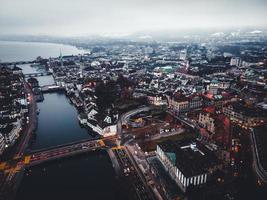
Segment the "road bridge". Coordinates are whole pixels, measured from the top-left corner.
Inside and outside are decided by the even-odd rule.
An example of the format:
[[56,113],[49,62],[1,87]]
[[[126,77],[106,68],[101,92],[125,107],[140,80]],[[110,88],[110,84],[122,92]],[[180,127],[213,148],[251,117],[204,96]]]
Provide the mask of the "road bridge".
[[45,93],[59,91],[63,91],[64,89],[65,88],[57,85],[45,85],[47,86],[42,86],[41,89],[42,92]]
[[24,74],[24,77],[27,78],[34,77],[45,76],[52,75],[52,73],[50,72],[35,72],[37,73],[32,73]]
[[0,59],[0,63],[6,65],[16,65],[31,64],[35,62],[33,61],[23,61],[9,62],[1,62],[1,61]]
[[32,152],[24,157],[24,161],[23,161],[26,167],[28,167],[40,164],[49,161],[61,158],[75,155],[83,153],[97,150],[105,147],[105,143],[101,140],[85,140],[83,141],[75,142],[48,148],[35,151]]

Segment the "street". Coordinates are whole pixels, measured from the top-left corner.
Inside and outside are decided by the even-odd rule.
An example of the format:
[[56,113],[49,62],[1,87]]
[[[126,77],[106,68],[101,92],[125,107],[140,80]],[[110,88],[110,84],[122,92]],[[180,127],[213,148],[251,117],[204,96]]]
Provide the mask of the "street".
[[128,151],[123,148],[118,148],[113,150],[116,156],[120,166],[123,171],[124,176],[127,176],[128,179],[133,186],[136,192],[138,199],[143,200],[149,200],[154,199],[154,198],[146,183],[138,168],[127,152]]

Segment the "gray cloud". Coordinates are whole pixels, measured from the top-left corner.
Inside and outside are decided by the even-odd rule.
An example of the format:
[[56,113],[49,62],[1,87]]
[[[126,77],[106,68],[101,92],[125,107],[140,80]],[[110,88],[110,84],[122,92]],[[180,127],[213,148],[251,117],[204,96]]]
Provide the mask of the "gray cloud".
[[145,30],[155,30],[174,29],[176,30],[188,28],[205,28],[214,27],[218,28],[240,26],[266,26],[267,11],[267,0],[0,0],[0,34],[36,34],[59,35],[76,35],[99,34],[125,34]]

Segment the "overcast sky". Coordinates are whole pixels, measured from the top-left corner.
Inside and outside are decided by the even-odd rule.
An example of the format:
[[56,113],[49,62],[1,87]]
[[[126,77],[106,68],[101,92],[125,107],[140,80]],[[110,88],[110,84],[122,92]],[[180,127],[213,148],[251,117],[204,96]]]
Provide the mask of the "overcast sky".
[[204,28],[215,27],[220,28],[242,26],[267,26],[267,0],[0,0],[0,34],[36,34],[74,36],[75,35],[106,34],[120,34],[122,35],[139,31],[173,29],[178,30],[188,28]]

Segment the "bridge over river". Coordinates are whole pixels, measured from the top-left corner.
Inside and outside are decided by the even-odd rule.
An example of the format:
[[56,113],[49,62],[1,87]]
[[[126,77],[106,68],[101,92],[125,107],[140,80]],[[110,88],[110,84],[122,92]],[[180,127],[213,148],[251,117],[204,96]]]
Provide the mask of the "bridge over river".
[[94,151],[102,149],[110,149],[109,145],[106,145],[105,142],[109,143],[110,142],[118,138],[114,135],[113,137],[109,137],[101,139],[87,139],[65,144],[52,147],[45,148],[30,152],[24,156],[18,157],[20,156],[16,156],[11,160],[4,162],[0,163],[0,171],[4,172],[3,177],[5,181],[0,181],[0,199],[8,199],[5,197],[10,196],[10,190],[12,190],[14,183],[15,185],[16,180],[20,180],[24,173],[24,169],[33,166],[41,164],[50,161],[67,157],[74,156],[80,154]]
[[75,142],[48,148],[46,149],[41,149],[36,151],[32,151],[30,154],[25,156],[24,161],[25,167],[28,167],[43,163],[44,162],[53,160],[61,158],[75,155],[83,153],[97,150],[105,147],[105,144],[103,140],[85,140],[83,141]]
[[4,171],[6,173],[12,172],[15,173],[21,171],[21,169],[44,163],[45,162],[53,160],[71,156],[77,155],[79,154],[106,148],[107,147],[105,143],[104,142],[105,138],[103,139],[96,139],[98,140],[87,139],[75,142],[65,144],[52,147],[45,148],[34,151],[32,151],[21,157],[16,156],[14,159],[9,161],[0,163],[0,170]]
[[34,77],[45,76],[52,75],[52,73],[50,72],[38,72],[34,73],[30,73],[24,74],[24,77],[27,78]]
[[49,85],[43,86],[41,87],[41,91],[44,93],[52,92],[59,91],[63,91],[66,89],[64,87],[53,84],[54,85]]

